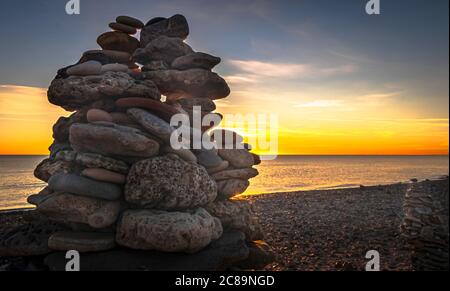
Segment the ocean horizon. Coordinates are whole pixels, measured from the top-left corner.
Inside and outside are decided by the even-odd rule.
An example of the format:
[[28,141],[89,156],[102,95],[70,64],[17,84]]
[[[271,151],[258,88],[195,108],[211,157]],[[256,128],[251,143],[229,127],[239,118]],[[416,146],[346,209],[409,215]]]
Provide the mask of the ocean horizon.
[[[426,155],[419,156],[405,155],[280,155],[276,160],[264,161],[256,167],[261,174],[250,181],[251,185],[244,195],[253,195],[271,193],[317,190],[324,190],[365,186],[384,185],[402,182],[407,182],[413,179],[421,180],[430,179],[437,179],[449,175],[449,155]],[[35,178],[33,172],[36,167],[47,155],[0,155],[0,210],[8,210],[31,207],[26,201],[27,196],[37,193],[45,187],[46,183]]]

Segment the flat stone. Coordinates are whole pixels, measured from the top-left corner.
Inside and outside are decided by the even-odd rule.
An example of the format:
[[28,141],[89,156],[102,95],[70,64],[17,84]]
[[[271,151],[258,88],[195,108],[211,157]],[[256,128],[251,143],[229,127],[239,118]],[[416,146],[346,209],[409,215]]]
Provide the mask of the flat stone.
[[136,123],[128,114],[121,112],[114,112],[110,113],[113,119],[113,123],[126,126],[131,125],[135,125]]
[[132,96],[148,98],[160,100],[161,96],[158,89],[153,82],[137,81],[125,73],[119,72],[108,72],[102,75],[78,77],[79,76],[73,76],[66,79],[56,79],[52,81],[48,91],[48,98],[50,103],[60,106],[67,110],[71,111],[80,109],[84,106],[89,105],[104,98],[119,98],[125,96]]
[[146,98],[135,98],[131,97],[129,98],[122,98],[116,101],[117,107],[126,108],[142,108],[152,112],[159,117],[169,123],[173,115],[181,113],[177,109],[169,105],[163,103],[159,101],[153,100]]
[[230,89],[225,80],[215,73],[207,70],[199,69],[191,69],[183,71],[175,70],[155,71],[143,72],[142,74],[144,79],[151,80],[156,84],[162,94],[166,95],[169,94],[179,94],[186,97],[208,98],[212,100],[226,98],[230,93]]
[[221,62],[221,58],[204,53],[199,52],[195,52],[190,54],[176,58],[171,64],[171,68],[179,70],[198,69],[212,70],[213,68]]
[[74,124],[70,130],[70,141],[75,151],[82,153],[96,153],[107,156],[113,155],[136,157],[151,157],[157,155],[159,151],[159,144],[155,141],[145,136],[141,131],[128,127],[121,126],[113,124],[108,125],[98,124]]
[[229,162],[227,161],[223,161],[219,166],[212,168],[208,168],[207,170],[210,175],[219,172],[226,170],[229,166]]
[[246,191],[250,184],[248,180],[234,179],[231,179],[227,180],[217,181],[218,192],[218,196],[216,200],[225,200],[231,198],[235,196],[243,193]]
[[127,174],[129,170],[129,166],[125,163],[121,161],[108,157],[103,156],[98,154],[88,153],[77,153],[74,151],[60,151],[56,156],[56,160],[70,161],[68,162],[74,161],[85,167],[90,168],[101,168],[115,172],[123,174]]
[[79,170],[74,163],[64,161],[45,159],[38,165],[34,171],[34,176],[39,179],[45,182],[48,182],[50,178],[54,175],[61,173],[65,174],[70,173],[78,172]]
[[98,169],[92,168],[88,169],[86,169],[81,172],[82,176],[84,176],[91,179],[103,182],[117,184],[125,184],[126,180],[126,176],[121,174],[110,171],[104,169],[96,168]]
[[80,232],[58,232],[51,235],[48,241],[48,247],[53,250],[60,251],[64,251],[75,250],[82,253],[89,252],[95,252],[106,251],[114,248],[116,244],[115,243],[115,235],[111,233]]
[[231,166],[238,168],[245,168],[252,167],[255,163],[253,155],[246,150],[244,149],[219,149],[219,154],[223,159],[228,161],[229,162]]
[[130,62],[131,60],[131,54],[126,52],[110,50],[89,50],[84,53],[78,63],[82,63],[93,60],[93,61],[97,61],[104,65],[112,63],[121,63],[125,64]]
[[231,146],[231,149],[235,149],[238,144],[242,144],[244,140],[244,138],[240,135],[233,131],[224,129],[214,129],[210,134],[211,138],[215,141],[217,145],[221,146],[222,149],[225,149],[229,147],[227,146]]
[[137,50],[140,46],[139,40],[129,35],[129,34],[117,31],[109,32],[104,33],[98,37],[97,42],[103,50],[123,51],[132,54]]
[[170,139],[172,134],[175,129],[168,123],[157,116],[150,113],[144,110],[137,108],[130,108],[127,112],[132,118],[135,121],[142,126],[145,130],[161,139],[166,143],[170,143]]
[[142,210],[128,211],[124,212],[118,225],[116,239],[117,243],[123,246],[135,249],[146,250],[153,250],[165,252],[179,252],[194,253],[199,251],[221,236],[223,231],[219,220],[211,216],[208,212],[201,208],[188,212],[171,212],[152,210]]
[[39,256],[47,254],[51,252],[47,244],[49,237],[54,233],[65,229],[61,225],[47,221],[34,221],[25,225],[3,228],[0,232],[0,257],[32,256]]
[[236,179],[247,180],[255,177],[259,174],[258,170],[257,170],[253,168],[245,168],[241,169],[232,169],[219,172],[212,175],[213,178],[217,181],[232,179]]
[[175,155],[165,155],[167,156],[158,157],[141,161],[133,165],[128,176],[125,188],[125,198],[127,202],[146,208],[152,208],[164,210],[182,210],[201,206],[215,200],[217,195],[216,183],[213,181],[204,168],[194,163],[189,163],[184,161]]
[[107,72],[122,72],[127,73],[129,69],[128,65],[116,63],[112,64],[103,65],[101,69],[101,74],[103,74]]
[[88,122],[92,123],[99,122],[113,122],[113,119],[111,115],[107,112],[102,110],[96,109],[92,109],[88,111],[86,117]]
[[145,65],[150,63],[154,61],[163,61],[168,64],[170,64],[177,58],[188,54],[193,53],[193,49],[180,38],[176,38],[164,36],[160,36],[149,43],[142,48],[136,50],[133,55],[133,60],[138,63]]
[[170,146],[166,146],[163,148],[163,152],[166,153],[170,153],[175,154],[185,161],[188,162],[197,163],[197,157],[193,154],[191,150],[187,149],[174,149]]
[[133,27],[137,29],[141,29],[144,27],[144,23],[138,19],[128,16],[119,16],[116,18],[116,22],[122,24],[127,25]]
[[113,184],[101,182],[93,180],[83,177],[77,175],[69,174],[56,174],[51,177],[48,183],[50,189],[56,192],[63,192],[75,194],[83,196],[91,197],[99,199],[112,200],[116,200],[120,198],[122,194],[121,188]]
[[100,62],[94,61],[88,61],[72,67],[71,67],[66,71],[67,75],[72,76],[80,76],[99,75],[101,72],[102,65]]
[[72,149],[69,142],[67,137],[67,142],[58,142],[56,139],[49,148],[50,155],[50,159],[55,159],[57,154],[62,151],[72,151]]
[[214,102],[212,100],[205,98],[182,98],[177,100],[176,99],[176,103],[180,104],[180,106],[186,110],[191,111],[196,107],[200,107],[201,112],[208,112],[208,113],[216,110],[216,106]]
[[123,32],[128,34],[133,35],[137,33],[137,29],[135,27],[120,23],[114,22],[109,24],[109,27],[114,30],[117,31]]
[[39,204],[36,210],[51,219],[62,222],[71,222],[87,224],[96,229],[100,229],[108,227],[115,223],[121,210],[121,204],[117,201],[110,201],[81,196],[65,193],[57,193]]
[[199,164],[205,167],[206,168],[214,168],[218,167],[222,165],[223,161],[217,154],[217,151],[213,149],[214,150],[208,150],[204,149],[202,150],[196,150],[196,156]]
[[177,14],[167,19],[159,17],[155,18],[148,22],[141,32],[140,39],[142,46],[145,46],[153,40],[161,36],[175,37],[183,40],[186,39],[189,34],[189,26],[186,18],[182,15]]
[[248,241],[263,240],[263,233],[260,225],[257,219],[251,204],[247,201],[242,200],[236,201],[222,200],[224,201],[216,201],[206,206],[205,209],[212,215],[220,219],[224,229],[229,230],[237,230],[245,233]]
[[[79,261],[84,262],[80,265],[81,271],[186,271],[224,271],[228,269],[239,262],[246,260],[249,256],[249,250],[245,242],[245,236],[242,232],[225,232],[222,237],[214,241],[207,247],[201,251],[195,254],[173,253],[166,253],[155,251],[129,250],[127,249],[109,251],[98,253],[81,253]],[[45,263],[51,271],[64,271],[67,263],[65,256],[66,252],[59,252],[48,255],[45,259]]]

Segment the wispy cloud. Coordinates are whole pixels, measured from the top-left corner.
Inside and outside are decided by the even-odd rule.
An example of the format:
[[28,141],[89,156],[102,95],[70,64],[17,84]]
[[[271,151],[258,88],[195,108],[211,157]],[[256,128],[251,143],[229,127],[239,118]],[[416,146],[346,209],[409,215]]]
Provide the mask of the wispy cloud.
[[316,100],[318,101],[307,102],[295,105],[294,106],[294,107],[299,108],[317,108],[334,107],[342,105],[340,104],[342,103],[338,100]]
[[235,73],[225,77],[231,83],[255,83],[262,82],[268,78],[292,79],[307,78],[315,78],[326,77],[344,74],[351,74],[357,70],[357,65],[349,64],[327,67],[323,67],[311,64],[295,63],[288,63],[266,62],[254,60],[230,60],[229,63],[236,71]]

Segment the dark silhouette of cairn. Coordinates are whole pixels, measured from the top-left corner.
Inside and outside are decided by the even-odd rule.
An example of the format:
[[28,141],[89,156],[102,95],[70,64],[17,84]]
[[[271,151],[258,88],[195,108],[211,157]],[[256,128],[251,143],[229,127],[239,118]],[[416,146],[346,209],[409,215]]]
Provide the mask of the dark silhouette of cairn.
[[[28,224],[3,233],[0,239],[0,256],[45,256],[45,264],[52,270],[65,270],[67,250],[76,250],[81,253],[81,270],[203,270],[260,269],[272,261],[269,248],[263,241],[262,232],[248,201],[232,197],[244,192],[249,185],[248,180],[259,174],[253,167],[261,161],[237,133],[225,130],[213,130],[210,125],[202,127],[201,132],[210,132],[211,142],[219,143],[224,149],[173,149],[170,138],[175,129],[168,124],[176,113],[191,117],[200,105],[200,116],[212,114],[221,119],[213,100],[224,98],[231,93],[226,81],[211,70],[222,60],[206,53],[196,52],[184,41],[189,33],[188,23],[183,15],[175,15],[169,18],[157,17],[145,24],[134,18],[121,16],[108,26],[113,30],[99,36],[97,42],[102,49],[85,52],[77,64],[59,70],[48,91],[48,101],[74,113],[69,118],[61,117],[53,127],[54,142],[50,147],[51,155],[35,169],[35,176],[49,184],[40,194],[29,196],[29,203],[36,205],[36,219]],[[140,30],[140,41],[132,36]]]

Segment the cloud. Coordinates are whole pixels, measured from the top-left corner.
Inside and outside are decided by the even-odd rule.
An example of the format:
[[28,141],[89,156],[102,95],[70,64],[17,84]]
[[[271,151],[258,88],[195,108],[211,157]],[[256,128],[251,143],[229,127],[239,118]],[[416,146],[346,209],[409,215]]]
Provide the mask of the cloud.
[[233,74],[225,77],[231,83],[258,83],[262,82],[268,78],[292,79],[307,78],[314,78],[327,77],[344,74],[350,74],[356,71],[357,67],[352,64],[348,64],[331,67],[323,67],[311,64],[293,63],[288,63],[266,62],[254,60],[232,60],[228,63],[237,71]]

